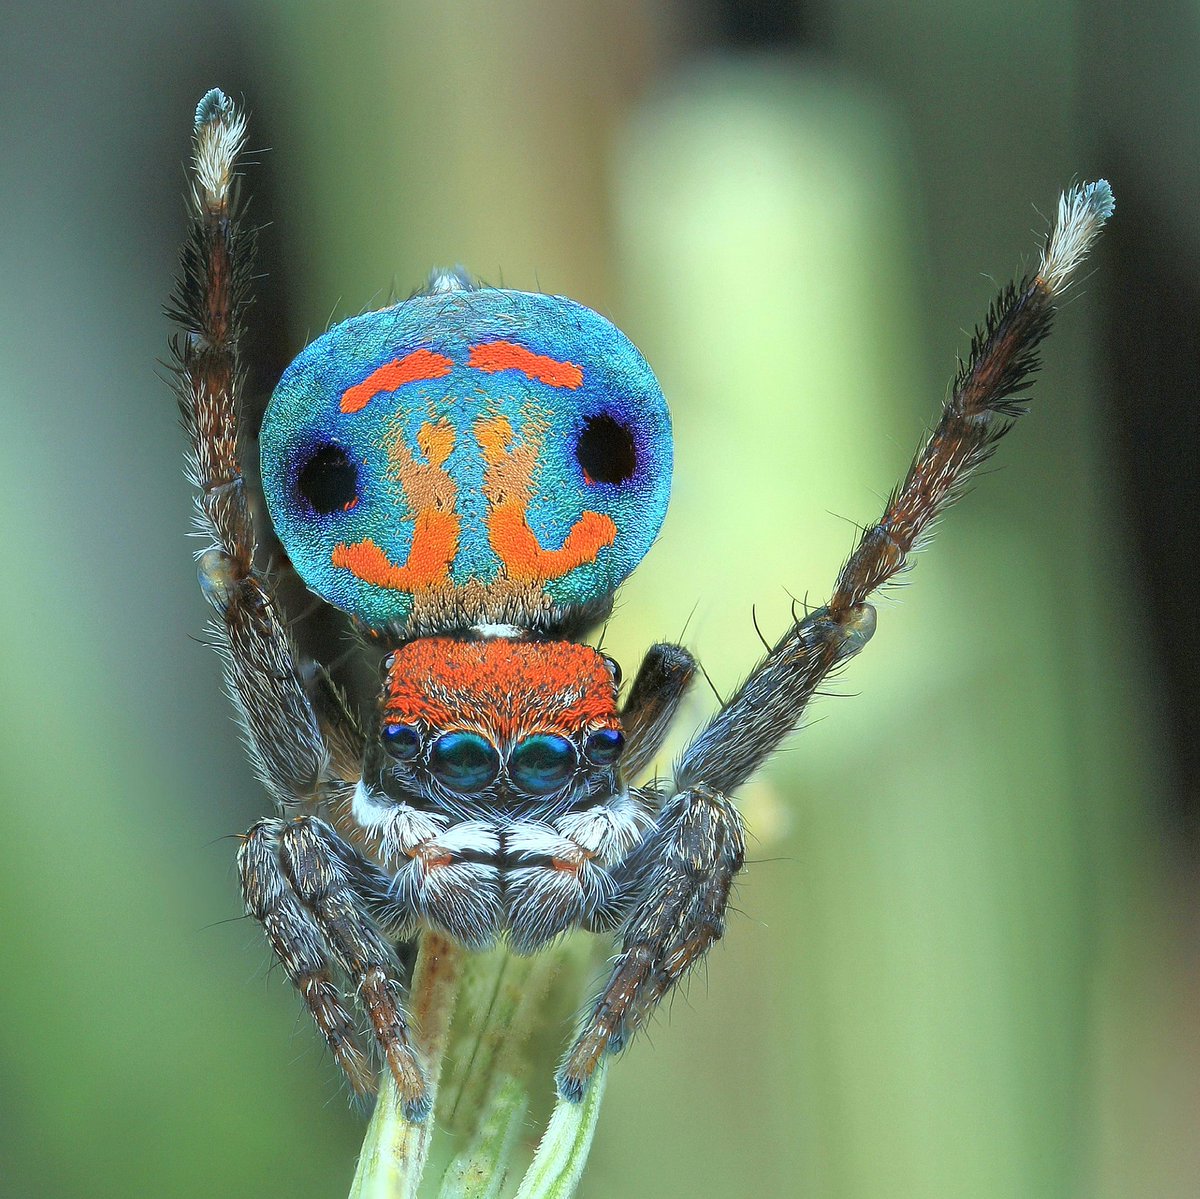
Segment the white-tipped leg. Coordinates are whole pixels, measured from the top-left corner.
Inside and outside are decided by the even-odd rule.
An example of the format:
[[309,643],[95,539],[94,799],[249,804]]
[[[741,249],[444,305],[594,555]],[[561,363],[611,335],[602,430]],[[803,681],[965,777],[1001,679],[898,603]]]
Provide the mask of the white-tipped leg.
[[1103,226],[1115,211],[1115,200],[1109,183],[1102,179],[1065,191],[1060,198],[1055,223],[1047,242],[1039,272],[1039,278],[1052,294],[1061,293],[1070,282],[1070,278],[1082,263]]
[[196,108],[194,138],[194,166],[197,204],[212,212],[228,206],[236,161],[244,145],[247,129],[245,116],[221,90],[213,88],[201,100]]

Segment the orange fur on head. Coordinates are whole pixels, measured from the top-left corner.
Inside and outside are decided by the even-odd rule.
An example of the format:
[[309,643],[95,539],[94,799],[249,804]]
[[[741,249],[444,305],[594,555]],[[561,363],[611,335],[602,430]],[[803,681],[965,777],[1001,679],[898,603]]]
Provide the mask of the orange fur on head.
[[574,739],[583,731],[620,727],[614,682],[603,657],[592,647],[566,642],[526,642],[497,638],[467,641],[440,636],[415,640],[394,653],[389,664],[384,720],[390,723],[422,724],[434,730],[479,729],[499,747],[510,745],[532,733],[550,732]]

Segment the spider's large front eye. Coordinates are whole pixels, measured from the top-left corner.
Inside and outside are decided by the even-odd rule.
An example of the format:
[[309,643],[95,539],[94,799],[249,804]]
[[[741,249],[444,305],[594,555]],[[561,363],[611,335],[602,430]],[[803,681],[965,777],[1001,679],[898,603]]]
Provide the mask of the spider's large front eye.
[[391,756],[403,761],[411,761],[420,753],[421,741],[419,731],[411,725],[390,723],[383,726],[382,737],[385,748]]
[[633,477],[637,468],[637,454],[633,435],[630,429],[605,412],[588,419],[576,444],[576,456],[587,480],[592,483],[623,484]]
[[473,793],[481,790],[494,780],[499,770],[500,762],[497,750],[482,736],[470,732],[459,731],[442,734],[430,750],[429,766],[436,779],[449,789],[465,793]]
[[315,512],[323,515],[352,508],[357,500],[357,469],[342,447],[334,444],[325,444],[315,447],[298,473],[296,485],[301,496]]
[[555,734],[537,734],[526,738],[514,749],[509,760],[509,773],[515,783],[524,790],[536,794],[546,794],[559,788],[567,782],[575,770],[577,758],[575,747],[569,740]]

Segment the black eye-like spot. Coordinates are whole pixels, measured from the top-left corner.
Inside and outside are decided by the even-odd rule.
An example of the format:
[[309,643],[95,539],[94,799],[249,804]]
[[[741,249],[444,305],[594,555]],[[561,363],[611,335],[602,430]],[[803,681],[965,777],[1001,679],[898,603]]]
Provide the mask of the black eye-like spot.
[[586,758],[595,764],[603,766],[612,765],[620,756],[625,740],[623,733],[617,729],[608,728],[598,730],[592,733],[585,742],[584,751]]
[[468,731],[455,731],[441,735],[430,750],[429,767],[438,781],[451,790],[469,794],[483,789],[494,780],[499,770],[500,762],[497,750],[482,736]]
[[301,496],[315,512],[323,515],[338,511],[348,511],[357,501],[357,468],[341,446],[324,443],[313,448],[297,476],[297,488]]
[[383,743],[389,754],[402,761],[413,760],[421,750],[421,738],[418,730],[412,726],[403,724],[386,724],[382,731]]
[[637,455],[633,435],[630,429],[608,414],[602,412],[587,421],[577,443],[576,456],[587,480],[592,483],[623,484],[634,476],[637,466]]
[[572,742],[556,734],[534,734],[524,739],[513,751],[509,760],[509,772],[513,779],[522,789],[537,794],[546,794],[564,785],[574,773],[577,759],[576,749]]

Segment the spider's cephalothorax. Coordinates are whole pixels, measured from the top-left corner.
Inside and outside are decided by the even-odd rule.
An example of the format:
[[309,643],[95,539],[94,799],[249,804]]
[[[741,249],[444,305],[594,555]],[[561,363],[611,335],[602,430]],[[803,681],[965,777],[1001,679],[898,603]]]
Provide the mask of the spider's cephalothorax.
[[244,838],[238,861],[245,899],[356,1091],[373,1085],[344,996],[355,994],[411,1119],[428,1113],[428,1089],[404,1010],[398,939],[436,928],[474,949],[502,938],[527,953],[574,927],[616,934],[620,951],[558,1075],[560,1093],[577,1100],[604,1054],[620,1047],[722,933],[730,886],[743,862],[742,822],[730,797],[796,725],[823,679],[865,645],[875,625],[868,597],[903,569],[923,536],[1014,419],[1060,294],[1113,208],[1107,183],[1090,184],[1064,195],[1036,274],[1003,291],[977,335],[932,435],[839,574],[828,602],[794,623],[681,754],[672,779],[636,786],[660,747],[697,664],[682,646],[652,646],[623,698],[616,664],[581,640],[610,611],[615,590],[650,548],[665,515],[672,464],[670,421],[655,377],[631,343],[603,317],[567,299],[478,286],[459,271],[435,274],[427,288],[405,302],[343,322],[304,350],[282,376],[263,422],[261,477],[274,526],[302,580],[388,650],[375,717],[363,729],[317,665],[300,660],[260,566],[237,450],[237,343],[250,269],[250,237],[235,219],[235,163],[245,135],[244,118],[215,90],[196,110],[194,217],[171,314],[185,332],[174,342],[200,527],[215,543],[200,554],[200,574],[253,764],[281,814],[259,821]]

